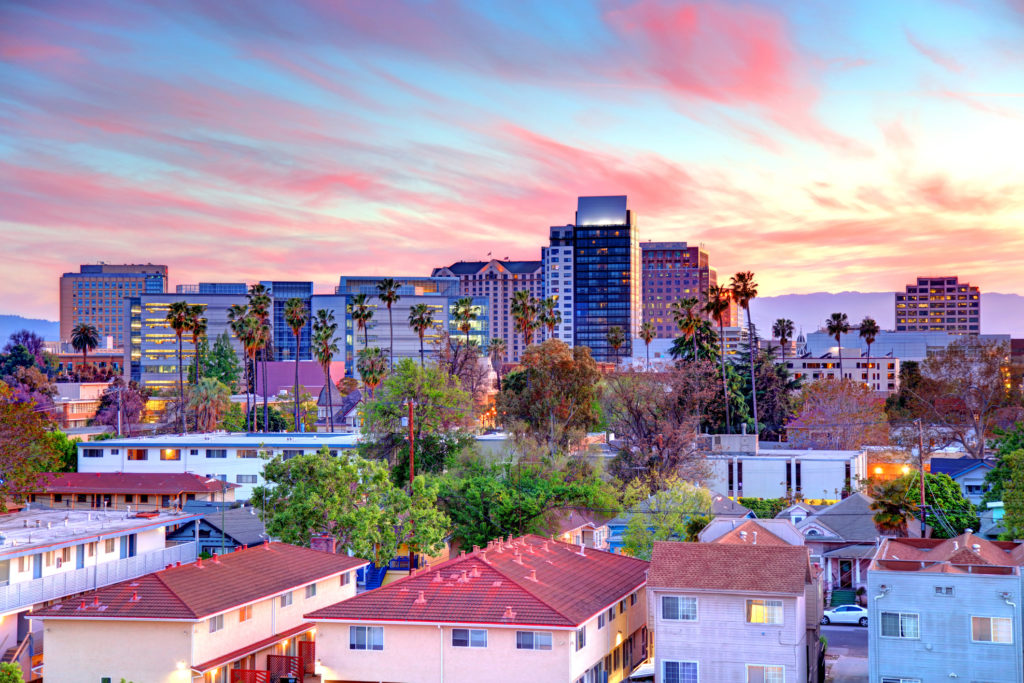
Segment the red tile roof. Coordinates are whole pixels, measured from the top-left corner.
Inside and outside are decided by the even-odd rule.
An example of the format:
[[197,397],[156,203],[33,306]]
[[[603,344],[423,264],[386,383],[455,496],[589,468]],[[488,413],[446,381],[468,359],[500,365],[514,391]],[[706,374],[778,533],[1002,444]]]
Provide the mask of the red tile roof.
[[190,620],[200,619],[338,574],[364,566],[369,562],[359,559],[281,543],[271,543],[222,555],[219,562],[208,560],[173,567],[109,586],[36,612],[32,617],[43,617],[99,619]]
[[192,671],[202,674],[226,664],[255,653],[283,640],[303,633],[313,628],[313,623],[307,622],[256,642],[203,663],[191,667]]
[[198,493],[221,492],[224,485],[229,489],[238,488],[238,484],[224,482],[196,474],[186,473],[125,473],[121,472],[93,473],[74,472],[76,473],[42,473],[34,490],[40,492],[62,494],[92,493],[109,494],[137,494],[178,495],[184,493]]
[[390,584],[306,615],[311,620],[423,622],[532,625],[554,627],[576,627],[644,585],[648,562],[589,548],[579,555],[580,546],[554,541],[531,535],[499,543],[494,541],[488,547],[450,560]]
[[803,594],[805,585],[813,579],[808,550],[805,546],[779,546],[706,543],[655,542],[648,581],[649,587],[721,591],[756,591],[770,593]]
[[1005,542],[994,542],[972,534],[962,534],[954,538],[941,539],[889,538],[884,541],[875,555],[876,566],[882,569],[916,571],[940,571],[939,566],[961,566],[1018,567],[1024,565],[1024,544]]
[[714,540],[713,543],[754,545],[763,546],[787,546],[792,545],[773,533],[756,521],[748,520],[729,532]]

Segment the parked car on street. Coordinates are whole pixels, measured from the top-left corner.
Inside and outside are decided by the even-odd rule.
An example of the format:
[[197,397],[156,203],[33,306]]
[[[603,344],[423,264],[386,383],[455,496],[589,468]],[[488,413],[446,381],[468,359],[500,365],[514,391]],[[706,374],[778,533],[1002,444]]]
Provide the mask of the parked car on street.
[[842,605],[835,608],[825,611],[820,623],[824,625],[833,624],[856,624],[865,627],[868,625],[868,609],[857,605]]

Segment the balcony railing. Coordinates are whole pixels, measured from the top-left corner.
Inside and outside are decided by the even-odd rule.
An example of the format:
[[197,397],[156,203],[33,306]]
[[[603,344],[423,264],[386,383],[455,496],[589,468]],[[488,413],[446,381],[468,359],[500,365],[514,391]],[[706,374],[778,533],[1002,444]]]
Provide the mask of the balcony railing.
[[196,543],[190,542],[134,556],[73,570],[60,572],[52,575],[0,587],[0,610],[5,612],[87,591],[160,570],[173,563],[194,561],[197,556]]

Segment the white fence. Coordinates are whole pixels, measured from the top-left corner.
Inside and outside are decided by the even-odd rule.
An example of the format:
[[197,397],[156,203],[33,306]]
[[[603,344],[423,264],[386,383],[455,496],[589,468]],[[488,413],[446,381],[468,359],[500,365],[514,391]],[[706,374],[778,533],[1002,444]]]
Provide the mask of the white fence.
[[169,564],[180,562],[184,563],[194,561],[197,556],[196,543],[190,542],[158,550],[79,569],[65,571],[38,579],[16,583],[0,587],[0,611],[5,612],[72,595],[140,576],[163,569]]

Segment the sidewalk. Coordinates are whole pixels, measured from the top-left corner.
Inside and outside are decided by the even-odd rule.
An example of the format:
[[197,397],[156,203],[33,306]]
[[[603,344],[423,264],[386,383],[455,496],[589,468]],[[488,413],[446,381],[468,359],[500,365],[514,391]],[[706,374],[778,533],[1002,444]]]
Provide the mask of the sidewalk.
[[826,682],[831,683],[868,683],[868,659],[864,657],[846,656],[847,648],[830,648],[826,656]]

